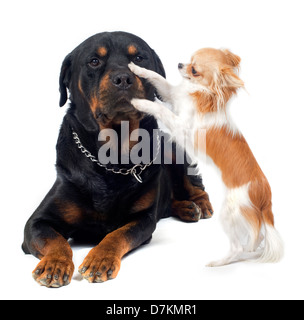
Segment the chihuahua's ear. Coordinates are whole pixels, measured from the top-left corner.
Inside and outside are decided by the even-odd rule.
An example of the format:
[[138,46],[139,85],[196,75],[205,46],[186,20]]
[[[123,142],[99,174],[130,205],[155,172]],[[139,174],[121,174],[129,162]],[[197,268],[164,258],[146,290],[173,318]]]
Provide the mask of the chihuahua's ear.
[[233,67],[227,65],[221,67],[216,75],[215,81],[213,83],[211,87],[211,91],[213,92],[216,103],[218,109],[224,107],[229,99],[230,99],[232,95],[236,94],[238,89],[244,87],[244,83],[236,74]]
[[225,66],[220,69],[220,76],[222,84],[223,87],[227,87],[233,89],[231,90],[236,90],[240,88],[244,87],[244,83],[238,76],[234,71],[232,67],[226,66]]
[[230,51],[228,49],[224,49],[221,51],[223,51],[226,57],[227,64],[233,67],[234,67],[238,68],[240,64],[241,60],[242,59],[238,56],[234,54]]
[[68,98],[68,94],[67,90],[69,87],[70,82],[71,78],[71,72],[72,58],[72,54],[69,54],[64,60],[62,64],[59,82],[60,88],[59,87],[60,93],[60,101],[59,103],[60,107],[64,106]]

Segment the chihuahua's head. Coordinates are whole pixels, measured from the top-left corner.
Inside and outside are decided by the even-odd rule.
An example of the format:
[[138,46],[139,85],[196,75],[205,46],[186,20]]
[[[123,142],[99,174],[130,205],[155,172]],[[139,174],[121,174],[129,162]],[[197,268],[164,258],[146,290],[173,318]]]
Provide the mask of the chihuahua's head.
[[197,99],[200,98],[201,110],[203,112],[217,111],[223,109],[230,98],[240,88],[244,86],[244,82],[238,77],[237,73],[241,59],[236,55],[227,50],[220,50],[209,48],[199,49],[192,57],[190,64],[184,64],[180,63],[178,67],[183,77],[186,81],[189,81],[202,88],[201,94],[198,92],[192,93]]

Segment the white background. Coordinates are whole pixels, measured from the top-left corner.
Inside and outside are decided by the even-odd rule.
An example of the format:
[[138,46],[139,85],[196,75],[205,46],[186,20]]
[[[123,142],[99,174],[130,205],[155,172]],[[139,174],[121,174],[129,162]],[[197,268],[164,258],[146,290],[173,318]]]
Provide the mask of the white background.
[[[185,1],[120,1],[65,1],[11,1],[0,3],[1,124],[0,128],[1,178],[0,261],[2,275],[0,289],[0,299],[295,299],[304,298],[303,203],[303,115],[304,58],[303,35],[304,28],[302,2],[294,0],[218,1],[189,0]],[[60,289],[48,289],[35,283],[30,276],[38,261],[34,256],[25,256],[21,250],[24,224],[55,181],[55,146],[59,128],[67,107],[59,108],[58,78],[61,64],[65,56],[81,42],[94,33],[117,30],[128,31],[142,37],[161,56],[169,80],[176,84],[179,80],[177,62],[187,62],[194,51],[202,47],[228,48],[242,57],[241,77],[245,82],[247,91],[240,91],[232,106],[233,117],[249,143],[272,187],[276,224],[285,242],[286,252],[284,260],[277,265],[262,265],[241,263],[215,269],[206,269],[205,264],[226,254],[229,244],[219,222],[219,214],[224,195],[220,177],[212,167],[204,168],[203,178],[215,209],[215,218],[195,224],[186,224],[171,218],[160,222],[151,243],[124,258],[117,279],[101,284],[90,284],[80,279],[76,271],[71,285]],[[74,259],[76,270],[91,248],[74,248]]]

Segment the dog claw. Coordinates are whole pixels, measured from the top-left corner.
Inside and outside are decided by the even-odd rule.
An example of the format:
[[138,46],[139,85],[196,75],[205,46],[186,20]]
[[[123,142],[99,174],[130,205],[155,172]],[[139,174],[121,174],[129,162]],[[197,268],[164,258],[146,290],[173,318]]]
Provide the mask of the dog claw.
[[80,274],[82,274],[86,272],[88,268],[86,267],[84,267],[78,270]]

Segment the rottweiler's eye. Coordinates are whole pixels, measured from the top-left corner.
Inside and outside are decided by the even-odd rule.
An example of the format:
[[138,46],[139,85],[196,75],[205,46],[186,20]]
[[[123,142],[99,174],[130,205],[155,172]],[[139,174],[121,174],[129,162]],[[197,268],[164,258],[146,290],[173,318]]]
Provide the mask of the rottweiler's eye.
[[198,76],[199,74],[198,73],[194,68],[193,66],[192,68],[192,73],[194,76]]
[[96,58],[93,58],[89,63],[90,66],[94,68],[98,67],[100,64],[100,60]]
[[135,56],[134,61],[134,62],[138,62],[138,63],[143,61],[144,59],[142,56],[139,55]]

